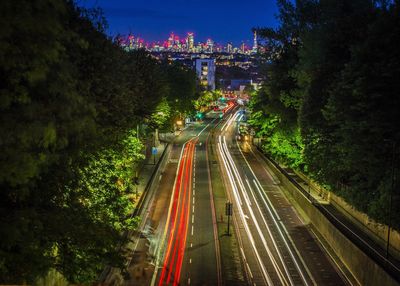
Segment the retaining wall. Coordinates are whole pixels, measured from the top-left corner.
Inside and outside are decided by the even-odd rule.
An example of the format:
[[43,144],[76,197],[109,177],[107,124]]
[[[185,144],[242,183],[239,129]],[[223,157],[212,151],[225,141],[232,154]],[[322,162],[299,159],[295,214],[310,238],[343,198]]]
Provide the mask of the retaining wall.
[[294,186],[292,182],[283,174],[280,171],[272,162],[267,159],[267,164],[279,180],[287,193],[293,198],[295,202],[294,206],[307,222],[308,220],[335,252],[338,257],[353,275],[360,285],[400,285],[388,274],[368,256],[362,251],[328,220],[308,198]]

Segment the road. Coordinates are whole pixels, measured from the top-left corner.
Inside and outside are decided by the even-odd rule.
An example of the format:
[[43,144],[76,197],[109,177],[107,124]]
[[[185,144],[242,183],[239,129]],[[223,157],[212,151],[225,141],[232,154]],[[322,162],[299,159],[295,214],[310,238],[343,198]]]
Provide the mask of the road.
[[[156,271],[154,272],[152,284],[163,285],[219,285],[221,278],[218,247],[215,226],[215,213],[210,188],[210,183],[206,147],[207,140],[213,121],[207,120],[201,123],[197,123],[185,130],[175,142],[170,161],[176,165],[168,165],[165,173],[169,175],[163,176],[159,189],[160,193],[169,194],[169,206],[163,209],[164,215],[159,218],[160,226],[157,231],[163,230],[158,248],[158,252],[155,256],[156,260]],[[176,172],[174,178],[170,175]]]
[[239,114],[235,113],[221,126],[219,134],[216,138],[219,152],[219,157],[223,164],[224,175],[229,197],[233,205],[233,218],[249,283],[253,285],[346,285],[346,281],[318,243],[287,200],[280,189],[279,182],[275,181],[263,161],[258,159],[257,154],[252,150],[252,146],[246,142],[238,142],[235,136]]
[[[207,147],[209,143],[216,144],[224,181],[228,197],[233,203],[233,222],[241,256],[249,285],[346,285],[345,279],[287,200],[284,196],[278,182],[271,175],[265,163],[247,142],[238,142],[235,137],[239,115],[226,115],[222,121],[209,119],[196,123],[189,127],[174,141],[166,168],[159,180],[159,186],[144,217],[145,222],[142,231],[143,240],[136,245],[130,268],[130,279],[125,281],[125,285],[222,285],[221,261],[210,177]],[[219,121],[218,129],[213,132],[214,136],[210,137],[210,131],[216,127]]]

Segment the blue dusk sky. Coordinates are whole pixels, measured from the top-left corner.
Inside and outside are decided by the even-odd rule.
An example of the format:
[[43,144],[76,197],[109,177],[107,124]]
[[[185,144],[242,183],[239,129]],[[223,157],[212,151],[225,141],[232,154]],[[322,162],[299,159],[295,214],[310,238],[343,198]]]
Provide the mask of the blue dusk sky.
[[256,27],[276,27],[277,23],[275,16],[278,13],[275,0],[167,0],[78,0],[78,5],[89,8],[94,7],[102,8],[109,24],[108,34],[113,35],[121,34],[125,35],[131,33],[142,38],[149,42],[166,40],[171,31],[182,37],[188,32],[194,32],[196,43],[200,41],[204,42],[207,38],[211,38],[216,42],[224,44],[230,41],[237,45],[243,41],[252,44],[252,35],[251,28]]

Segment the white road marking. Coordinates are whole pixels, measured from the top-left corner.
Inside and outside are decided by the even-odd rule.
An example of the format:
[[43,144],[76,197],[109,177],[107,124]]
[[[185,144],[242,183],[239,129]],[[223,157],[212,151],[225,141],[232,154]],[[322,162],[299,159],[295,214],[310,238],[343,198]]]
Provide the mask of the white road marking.
[[194,228],[192,224],[191,233],[192,237],[193,235]]

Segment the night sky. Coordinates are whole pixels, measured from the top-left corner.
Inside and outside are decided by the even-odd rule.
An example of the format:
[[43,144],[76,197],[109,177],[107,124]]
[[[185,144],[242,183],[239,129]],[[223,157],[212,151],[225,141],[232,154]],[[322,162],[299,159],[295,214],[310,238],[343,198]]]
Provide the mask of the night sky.
[[183,36],[188,32],[195,32],[195,43],[211,38],[218,43],[224,44],[230,41],[237,45],[243,41],[251,44],[252,40],[251,27],[277,26],[275,15],[277,11],[275,0],[169,0],[80,0],[77,5],[88,7],[102,7],[109,24],[108,34],[112,35],[132,33],[143,38],[147,41],[161,41],[167,39],[170,32]]

